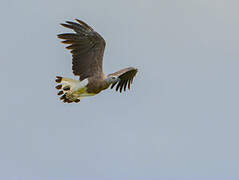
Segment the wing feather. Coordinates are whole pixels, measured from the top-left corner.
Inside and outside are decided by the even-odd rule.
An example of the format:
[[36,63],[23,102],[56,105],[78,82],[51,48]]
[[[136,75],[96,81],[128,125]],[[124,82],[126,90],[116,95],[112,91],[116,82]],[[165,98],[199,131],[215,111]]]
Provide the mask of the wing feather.
[[105,40],[96,32],[88,25],[84,22],[80,20],[76,19],[78,23],[74,22],[66,21],[66,23],[61,23],[62,26],[73,30],[76,33],[66,33],[60,34],[59,33],[58,38],[63,39],[62,43],[70,45],[65,48],[71,50],[72,56],[72,69],[74,74],[80,76],[80,80],[82,80],[89,77],[99,75],[99,76],[103,74],[103,69],[102,67],[104,50],[105,48]]
[[115,87],[116,85],[116,91],[118,91],[118,89],[121,93],[123,89],[125,92],[127,88],[128,85],[128,89],[130,89],[130,85],[131,85],[136,74],[138,70],[136,68],[130,67],[129,67],[108,75],[109,76],[115,76],[119,78],[120,80],[120,81],[115,83],[111,85],[111,89]]

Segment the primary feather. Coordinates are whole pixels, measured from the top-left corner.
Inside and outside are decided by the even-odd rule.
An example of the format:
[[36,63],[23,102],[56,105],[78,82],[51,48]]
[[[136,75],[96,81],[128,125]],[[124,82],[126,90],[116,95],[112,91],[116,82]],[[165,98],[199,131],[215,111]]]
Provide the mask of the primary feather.
[[68,24],[60,24],[63,26],[67,28],[69,28],[75,31],[75,33],[70,33],[60,34],[59,33],[58,38],[63,39],[65,40],[61,42],[65,44],[71,44],[65,48],[72,50],[71,51],[72,55],[72,69],[74,74],[80,76],[80,80],[99,74],[99,75],[103,73],[102,64],[105,45],[106,44],[104,39],[88,25],[82,21],[76,19],[78,23],[67,21],[65,22]]

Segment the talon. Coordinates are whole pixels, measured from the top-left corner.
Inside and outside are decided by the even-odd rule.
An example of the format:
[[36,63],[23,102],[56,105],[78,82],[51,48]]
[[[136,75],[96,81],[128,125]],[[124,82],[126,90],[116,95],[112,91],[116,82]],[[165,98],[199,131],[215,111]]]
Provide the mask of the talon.
[[80,99],[77,99],[73,102],[77,103],[80,102]]
[[58,76],[56,76],[56,80],[54,80],[58,83],[60,83],[62,81],[62,77]]
[[65,94],[61,96],[60,99],[61,100],[65,100],[66,98],[66,94]]
[[62,90],[66,91],[70,90],[70,87],[68,86],[66,86],[62,88],[64,89]]
[[58,84],[55,88],[57,89],[61,89],[62,87],[61,83],[59,86]]
[[63,93],[63,91],[59,91],[58,94],[58,95],[62,95]]

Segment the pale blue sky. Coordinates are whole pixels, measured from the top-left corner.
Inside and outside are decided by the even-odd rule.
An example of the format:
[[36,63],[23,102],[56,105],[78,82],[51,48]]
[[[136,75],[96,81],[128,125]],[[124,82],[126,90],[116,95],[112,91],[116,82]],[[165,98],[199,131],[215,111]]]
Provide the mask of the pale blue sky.
[[[39,1],[27,0],[2,0],[0,4],[1,30],[0,74],[2,78],[1,86],[0,153],[0,180],[73,180],[77,179],[92,180],[209,180],[239,180],[239,131],[239,94],[238,72],[239,62],[239,1],[233,0],[161,0],[157,1],[149,0],[116,1],[108,0],[93,1],[69,0],[43,0]],[[67,31],[58,25],[66,20],[72,20],[78,18],[84,20],[103,36],[107,43],[104,59],[104,69],[107,74],[128,66],[136,66],[139,70],[131,91],[122,94],[108,89],[97,96],[83,99],[80,104],[62,104],[56,94],[54,78],[58,75],[73,77],[71,69],[71,56],[55,35]]]

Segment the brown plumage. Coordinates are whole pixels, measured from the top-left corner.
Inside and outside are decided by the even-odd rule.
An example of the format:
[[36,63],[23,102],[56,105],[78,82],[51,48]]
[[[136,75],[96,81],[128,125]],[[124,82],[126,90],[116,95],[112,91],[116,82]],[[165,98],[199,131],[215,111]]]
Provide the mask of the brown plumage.
[[138,70],[136,68],[130,67],[128,68],[126,68],[118,71],[114,73],[107,75],[110,76],[116,76],[120,78],[120,81],[112,84],[111,86],[111,90],[117,83],[116,90],[117,91],[119,90],[121,93],[122,91],[122,90],[126,91],[127,85],[129,90],[130,88],[131,83],[132,85],[133,79],[135,76]]
[[[58,89],[64,89],[57,94],[62,95],[61,98],[64,102],[80,102],[80,97],[89,96],[97,94],[111,85],[111,89],[116,86],[116,91],[122,92],[122,90],[126,91],[127,87],[129,89],[138,70],[132,67],[126,68],[111,74],[105,76],[103,72],[103,58],[105,46],[106,44],[104,39],[88,25],[84,22],[80,20],[76,19],[77,22],[66,21],[66,23],[61,24],[62,26],[73,30],[76,33],[69,33],[59,34],[58,37],[64,41],[61,42],[68,45],[65,49],[69,49],[72,54],[72,69],[75,76],[80,76],[80,81],[76,83],[74,79],[64,78],[57,76],[56,81],[58,83],[62,83],[55,87]],[[85,82],[83,81],[88,80]]]
[[75,31],[77,33],[72,33],[60,34],[59,33],[58,38],[63,39],[65,40],[61,42],[65,44],[71,44],[65,48],[71,50],[72,56],[72,68],[74,75],[76,75],[80,76],[80,80],[93,76],[100,76],[103,74],[102,65],[104,51],[105,45],[105,41],[101,36],[85,23],[77,19],[76,20],[78,23],[67,21],[65,22],[68,24],[60,24],[63,26],[67,28],[69,28]]

